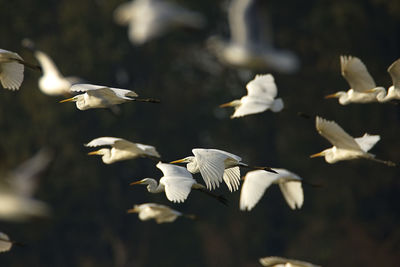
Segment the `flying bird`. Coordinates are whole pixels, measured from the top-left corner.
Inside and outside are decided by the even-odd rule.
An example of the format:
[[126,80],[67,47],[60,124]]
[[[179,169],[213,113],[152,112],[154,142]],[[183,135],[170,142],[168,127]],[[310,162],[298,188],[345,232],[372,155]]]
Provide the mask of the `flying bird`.
[[111,108],[115,105],[123,103],[130,101],[137,101],[146,102],[159,103],[159,100],[148,98],[145,99],[137,98],[139,96],[135,92],[130,90],[117,88],[113,88],[101,85],[85,84],[74,84],[70,89],[71,92],[79,92],[83,93],[70,98],[60,101],[60,103],[69,102],[76,102],[76,105],[79,110],[85,110],[95,108]]
[[102,155],[102,161],[106,164],[111,164],[115,162],[124,160],[133,159],[139,157],[145,157],[157,159],[160,159],[160,155],[157,151],[155,147],[148,145],[138,143],[134,143],[121,138],[111,137],[101,137],[94,139],[84,146],[89,147],[110,146],[112,148],[104,148],[94,151],[88,153],[88,155]]
[[126,2],[118,6],[114,11],[114,19],[116,23],[123,26],[128,25],[128,36],[131,42],[136,45],[141,45],[164,34],[173,28],[182,27],[202,28],[206,22],[204,18],[201,14],[186,9],[176,4],[158,0],[136,0],[134,1]]
[[3,88],[13,90],[18,90],[22,83],[24,76],[24,66],[28,67],[33,69],[40,70],[40,67],[27,62],[22,59],[17,53],[2,49],[0,49],[0,81],[3,87]]
[[136,205],[131,209],[126,212],[131,213],[137,213],[140,220],[144,221],[154,219],[158,224],[163,223],[167,223],[174,222],[177,218],[182,216],[191,219],[195,219],[195,216],[190,214],[184,214],[173,209],[167,206],[154,203],[143,203],[145,204]]
[[267,267],[319,267],[321,266],[317,265],[307,262],[297,260],[289,259],[281,257],[271,256],[272,257],[268,257],[260,258],[259,260],[260,264]]
[[251,69],[268,69],[284,73],[293,73],[299,69],[299,59],[293,52],[284,50],[276,49],[273,44],[273,36],[268,15],[263,4],[264,1],[248,0],[232,0],[228,12],[229,27],[231,36],[230,40],[223,40],[218,36],[213,36],[208,39],[207,45],[211,51],[215,53],[217,57],[222,63],[235,67]]
[[387,102],[393,100],[400,100],[400,59],[398,59],[390,66],[389,67],[387,71],[388,71],[392,79],[393,85],[389,87],[387,92],[384,87],[377,87],[370,90],[367,92],[376,93],[377,93],[376,97],[378,101],[382,103]]
[[238,190],[240,182],[240,170],[239,166],[250,168],[264,169],[276,173],[270,167],[252,167],[242,162],[240,157],[231,153],[216,149],[210,149],[196,148],[191,151],[194,155],[170,162],[171,164],[182,163],[187,163],[187,170],[194,174],[200,172],[206,185],[209,190],[214,189],[223,181],[225,182],[231,192]]
[[11,241],[8,235],[2,232],[0,232],[0,252],[5,252],[9,251],[12,247],[13,243],[13,241]]
[[287,203],[291,209],[301,208],[304,200],[302,185],[302,179],[297,175],[285,169],[273,168],[278,173],[272,173],[261,170],[249,171],[243,179],[244,181],[241,189],[240,200],[240,209],[250,211],[258,202],[264,194],[267,188],[272,184],[278,184]]
[[32,217],[41,217],[49,215],[49,208],[44,202],[34,199],[33,194],[37,186],[39,174],[46,169],[52,158],[50,151],[45,149],[42,149],[34,156],[21,164],[14,170],[8,174],[5,178],[0,181],[0,220],[16,221],[17,222],[26,220]]
[[339,161],[356,159],[359,158],[363,158],[383,163],[389,166],[395,166],[396,164],[390,161],[387,161],[376,159],[374,155],[368,152],[380,139],[380,135],[370,135],[366,133],[361,137],[357,138],[354,138],[344,131],[336,122],[327,120],[317,116],[316,119],[316,128],[319,134],[328,140],[334,147],[326,149],[319,153],[314,154],[310,156],[312,158],[321,156],[325,156],[325,161],[331,164]]
[[151,178],[146,178],[139,181],[133,182],[129,185],[133,185],[142,184],[147,185],[148,192],[153,193],[158,193],[165,192],[166,196],[169,201],[180,203],[185,201],[192,189],[200,191],[210,196],[215,198],[222,203],[226,205],[226,199],[221,196],[214,195],[206,190],[204,186],[196,182],[192,175],[186,168],[165,163],[160,162],[155,166],[162,171],[164,176],[160,179],[158,185],[156,180]]
[[240,99],[239,99],[220,105],[220,107],[234,107],[235,111],[231,118],[241,117],[252,114],[259,113],[263,112],[269,109],[274,112],[278,112],[282,110],[284,106],[283,102],[281,98],[276,98],[277,94],[277,89],[276,85],[274,81],[274,77],[270,74],[264,75],[256,75],[254,79],[249,82],[246,86],[248,94]]
[[346,105],[352,103],[365,103],[376,102],[377,92],[371,90],[375,88],[379,90],[375,83],[374,79],[372,78],[363,62],[359,58],[350,56],[344,56],[340,56],[341,69],[341,73],[351,87],[348,91],[341,91],[325,96],[325,98],[338,98],[341,105]]
[[82,80],[81,78],[74,76],[64,77],[59,70],[54,62],[49,55],[42,51],[36,49],[35,45],[31,39],[25,39],[21,42],[23,46],[31,51],[36,59],[39,63],[41,67],[42,71],[42,76],[39,78],[38,85],[41,92],[47,95],[54,96],[71,95],[70,89],[72,85],[81,82]]

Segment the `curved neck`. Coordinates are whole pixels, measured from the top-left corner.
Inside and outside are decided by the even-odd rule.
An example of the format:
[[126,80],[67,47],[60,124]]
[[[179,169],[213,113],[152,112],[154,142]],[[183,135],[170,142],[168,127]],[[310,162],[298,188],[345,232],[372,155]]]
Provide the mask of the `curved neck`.
[[147,190],[151,193],[159,193],[164,191],[164,186],[162,184],[158,184],[156,180],[151,178],[147,178],[145,184],[147,184]]

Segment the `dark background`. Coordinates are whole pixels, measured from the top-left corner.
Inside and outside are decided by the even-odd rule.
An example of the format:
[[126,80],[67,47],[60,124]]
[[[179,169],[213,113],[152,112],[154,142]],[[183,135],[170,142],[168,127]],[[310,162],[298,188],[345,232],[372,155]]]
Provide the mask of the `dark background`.
[[[52,218],[19,223],[0,222],[0,230],[27,244],[0,255],[0,266],[97,266],[259,266],[258,257],[275,255],[306,260],[325,266],[396,266],[400,259],[399,169],[366,160],[359,160],[327,164],[322,158],[310,159],[308,155],[322,151],[331,145],[315,132],[314,119],[308,120],[296,116],[296,110],[337,121],[351,136],[360,137],[366,132],[381,135],[382,139],[371,151],[381,158],[400,162],[400,106],[391,104],[354,104],[342,107],[336,100],[325,100],[323,95],[350,88],[340,74],[339,55],[350,54],[361,58],[378,84],[387,87],[392,83],[386,68],[400,56],[400,2],[387,0],[351,1],[344,0],[304,1],[270,1],[266,2],[273,23],[276,47],[294,50],[301,58],[301,68],[296,74],[286,75],[272,72],[286,107],[281,113],[267,112],[233,120],[228,119],[232,110],[219,110],[218,105],[241,97],[245,92],[245,84],[257,73],[269,73],[270,70],[245,73],[222,65],[206,49],[206,39],[213,34],[229,35],[225,8],[229,2],[184,0],[174,1],[205,14],[208,25],[202,30],[177,30],[137,48],[128,42],[127,27],[120,27],[113,22],[112,13],[121,0],[74,0],[8,1],[0,0],[0,48],[16,51],[27,61],[36,62],[31,54],[21,48],[21,40],[26,37],[33,39],[39,48],[50,55],[64,75],[77,75],[94,84],[133,89],[141,95],[160,99],[162,104],[128,103],[121,105],[122,113],[118,116],[105,109],[79,110],[72,104],[58,104],[62,98],[46,96],[39,91],[37,81],[40,75],[30,70],[25,70],[25,79],[19,91],[0,90],[0,170],[3,175],[43,147],[53,148],[56,157],[42,178],[36,197],[48,203],[52,209]],[[228,208],[193,191],[186,202],[178,205],[168,202],[163,194],[149,194],[144,187],[130,188],[130,182],[147,177],[159,178],[162,174],[151,160],[137,159],[106,165],[98,158],[85,155],[90,151],[82,145],[99,136],[115,136],[141,143],[155,145],[166,161],[187,157],[195,147],[218,148],[241,156],[244,162],[289,169],[310,182],[323,184],[323,188],[314,188],[304,185],[305,201],[302,210],[292,211],[285,202],[277,186],[272,186],[252,212],[240,212],[238,206],[240,192],[230,193],[224,184],[218,191],[225,194],[230,203]],[[182,218],[171,224],[157,225],[154,221],[144,222],[125,211],[136,203],[155,202],[169,205],[181,211],[198,215],[200,220],[192,221]]]

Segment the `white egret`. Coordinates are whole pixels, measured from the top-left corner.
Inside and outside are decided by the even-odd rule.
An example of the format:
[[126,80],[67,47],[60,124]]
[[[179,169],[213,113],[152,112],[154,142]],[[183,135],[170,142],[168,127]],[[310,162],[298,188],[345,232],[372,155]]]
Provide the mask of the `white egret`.
[[248,94],[240,99],[236,100],[220,105],[220,107],[234,107],[235,111],[231,118],[241,117],[252,114],[259,113],[263,112],[269,109],[274,112],[278,112],[282,110],[284,105],[281,98],[276,98],[277,94],[277,89],[276,85],[274,81],[274,77],[270,74],[264,75],[256,75],[254,79],[249,82],[246,86]]
[[44,202],[37,200],[32,197],[37,185],[37,177],[48,165],[51,159],[51,156],[48,150],[40,150],[35,156],[23,163],[10,173],[6,179],[4,179],[0,185],[0,219],[12,221],[23,221],[32,217],[48,216],[49,212],[49,208]]
[[387,102],[393,100],[400,100],[400,59],[398,59],[390,66],[389,67],[387,71],[388,71],[392,79],[393,85],[389,87],[387,93],[384,87],[379,87],[369,90],[369,92],[376,93],[377,93],[376,97],[379,102],[384,103],[382,102]]
[[375,92],[371,92],[371,89],[378,88],[375,83],[372,77],[363,63],[359,58],[350,56],[344,56],[340,56],[341,70],[341,74],[347,81],[351,87],[348,91],[341,91],[325,96],[325,98],[338,98],[341,105],[346,105],[352,103],[368,103],[377,101],[376,97],[377,93]]
[[40,67],[29,63],[23,60],[17,53],[2,49],[0,49],[0,81],[3,87],[4,88],[14,90],[18,90],[22,83],[24,76],[24,66],[34,69],[40,70]]
[[331,164],[340,161],[360,158],[364,158],[380,162],[390,166],[396,166],[393,162],[376,159],[374,155],[368,152],[380,139],[380,135],[370,135],[366,133],[361,137],[357,138],[354,138],[347,133],[334,121],[329,121],[317,116],[316,119],[316,128],[319,134],[328,140],[333,146],[332,148],[326,149],[319,153],[314,154],[310,156],[312,158],[321,156],[325,156],[325,161]]
[[204,26],[205,20],[203,16],[196,12],[190,11],[176,4],[158,0],[134,0],[136,1],[125,2],[117,7],[114,12],[114,18],[115,22],[121,25],[128,25],[128,35],[131,42],[136,45],[140,45],[145,43],[164,34],[172,28],[184,26],[185,27],[200,28]]
[[215,53],[217,57],[222,63],[236,67],[252,69],[269,69],[285,73],[292,73],[298,70],[300,64],[297,56],[292,51],[279,50],[273,47],[273,39],[271,27],[269,22],[269,18],[265,11],[265,5],[263,1],[245,0],[232,0],[228,12],[229,26],[231,38],[229,41],[223,40],[217,36],[210,37],[207,43],[208,47]]
[[67,102],[76,102],[76,105],[79,110],[85,110],[93,108],[109,108],[115,105],[130,101],[137,101],[146,102],[159,103],[159,100],[154,99],[150,98],[144,99],[137,98],[138,94],[133,91],[125,89],[113,88],[105,86],[100,85],[84,84],[74,84],[70,89],[71,92],[83,92],[83,93],[67,99],[60,101],[60,103]]
[[0,252],[5,252],[9,251],[12,247],[13,243],[13,241],[11,241],[8,235],[2,232],[0,232]]
[[240,170],[239,166],[251,168],[263,169],[268,171],[275,172],[268,167],[253,167],[241,162],[241,158],[231,153],[216,149],[210,149],[196,148],[191,151],[194,155],[182,159],[169,162],[173,164],[180,163],[187,163],[187,170],[194,174],[200,172],[206,185],[209,190],[214,189],[224,180],[226,184],[231,192],[238,190],[240,182]]
[[296,260],[284,258],[283,257],[269,256],[271,257],[267,257],[261,258],[259,260],[260,264],[267,267],[319,267],[321,266],[317,265],[307,262]]
[[195,216],[190,214],[184,214],[173,209],[167,206],[154,203],[143,203],[145,204],[136,205],[131,209],[126,212],[131,213],[137,213],[140,220],[144,221],[154,219],[158,224],[163,223],[167,223],[174,222],[177,218],[182,216],[191,219],[195,219]]
[[160,154],[156,150],[156,148],[152,146],[138,143],[134,143],[121,138],[111,137],[101,137],[94,139],[84,146],[88,147],[109,146],[112,148],[103,148],[96,151],[89,152],[88,155],[102,155],[102,161],[106,164],[110,164],[115,162],[129,159],[133,159],[139,157],[146,157],[160,159]]
[[47,95],[53,96],[70,95],[70,87],[74,84],[81,82],[82,79],[74,76],[64,77],[59,70],[54,62],[49,55],[42,51],[36,49],[34,44],[32,40],[28,39],[24,39],[22,42],[23,46],[31,51],[36,59],[39,63],[41,67],[43,75],[39,78],[38,85],[41,92]]
[[187,198],[192,189],[201,191],[214,198],[226,205],[226,200],[224,197],[215,195],[207,191],[204,186],[196,182],[192,175],[186,168],[169,164],[159,162],[156,166],[158,168],[163,172],[164,176],[160,179],[158,185],[156,180],[151,178],[146,178],[136,182],[133,182],[129,185],[146,184],[148,192],[153,193],[158,193],[165,192],[168,200],[179,203],[184,202]]
[[264,194],[267,188],[272,184],[278,184],[287,203],[291,209],[301,208],[304,200],[302,185],[302,179],[297,175],[285,169],[272,168],[278,173],[272,173],[261,170],[257,170],[248,172],[243,179],[244,181],[241,189],[240,202],[240,209],[250,211],[258,202]]

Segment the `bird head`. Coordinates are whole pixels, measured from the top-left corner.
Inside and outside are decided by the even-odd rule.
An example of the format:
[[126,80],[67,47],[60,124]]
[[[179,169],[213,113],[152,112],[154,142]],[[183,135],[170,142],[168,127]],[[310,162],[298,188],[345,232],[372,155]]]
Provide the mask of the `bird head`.
[[337,92],[337,93],[327,95],[324,97],[325,99],[334,98],[339,98],[341,96],[341,92]]
[[143,185],[149,184],[149,182],[151,178],[146,178],[144,179],[130,183],[130,186],[141,184],[145,184]]
[[193,162],[194,158],[193,156],[191,156],[181,159],[170,162],[170,164],[185,163],[189,163]]
[[325,149],[324,151],[310,155],[310,158],[320,157],[324,157],[327,153],[325,152],[327,152]]
[[86,110],[90,108],[90,106],[86,104],[84,94],[79,94],[81,95],[77,95],[71,98],[66,99],[59,101],[59,103],[72,102],[76,102],[76,105],[79,110]]
[[127,213],[137,213],[141,210],[139,210],[139,206],[137,205],[133,205],[135,206],[131,209],[129,209],[128,208]]
[[104,155],[108,153],[109,149],[105,148],[104,148],[94,151],[88,153],[88,155],[100,155],[100,156]]

